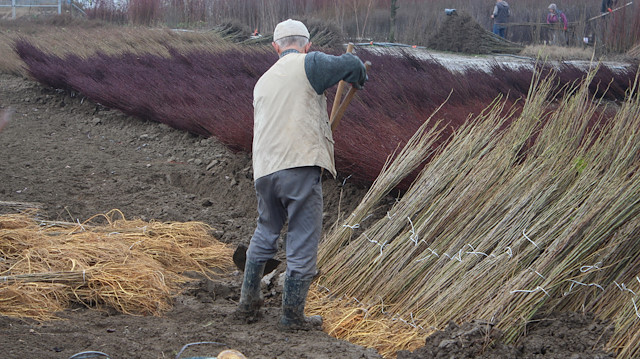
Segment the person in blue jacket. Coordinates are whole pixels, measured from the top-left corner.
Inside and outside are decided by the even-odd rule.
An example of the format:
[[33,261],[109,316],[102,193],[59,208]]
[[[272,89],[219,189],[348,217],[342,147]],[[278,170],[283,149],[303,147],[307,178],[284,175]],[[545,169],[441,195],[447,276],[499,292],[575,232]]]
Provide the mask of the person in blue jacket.
[[510,15],[510,8],[507,2],[503,0],[497,0],[491,17],[494,21],[493,28],[493,33],[503,38],[505,37],[506,29],[506,23],[508,23]]

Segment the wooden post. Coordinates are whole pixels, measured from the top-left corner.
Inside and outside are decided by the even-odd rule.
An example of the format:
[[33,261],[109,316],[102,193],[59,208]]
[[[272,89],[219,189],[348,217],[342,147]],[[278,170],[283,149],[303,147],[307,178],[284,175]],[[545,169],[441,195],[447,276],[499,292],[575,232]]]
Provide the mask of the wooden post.
[[[342,80],[341,80],[338,85],[338,86],[332,107],[330,118],[330,122],[332,122],[336,112],[342,100],[342,94],[344,91],[344,87],[346,86],[346,82]],[[354,45],[353,43],[349,43],[346,52],[348,53],[352,53]]]
[[[336,129],[339,123],[345,112],[347,107],[355,95],[357,91],[356,87],[351,87],[349,91],[342,102],[341,102],[339,107],[334,115],[330,120],[330,124],[332,132]],[[365,64],[366,71],[369,72],[371,65],[370,61],[366,61]]]

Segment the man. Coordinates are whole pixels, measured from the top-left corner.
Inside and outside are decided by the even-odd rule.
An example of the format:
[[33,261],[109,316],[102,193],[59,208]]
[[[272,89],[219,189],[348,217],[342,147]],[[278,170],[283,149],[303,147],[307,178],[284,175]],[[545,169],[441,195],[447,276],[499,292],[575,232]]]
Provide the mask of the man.
[[553,3],[548,6],[547,24],[551,24],[563,28],[562,32],[557,29],[553,29],[552,34],[551,44],[557,45],[558,44],[566,44],[566,39],[565,34],[567,30],[568,21],[565,14],[557,8],[556,4]]
[[260,315],[259,309],[263,304],[260,285],[265,263],[277,253],[277,243],[281,230],[288,218],[288,232],[286,238],[287,265],[282,298],[282,315],[277,327],[283,331],[320,329],[322,324],[321,316],[306,317],[303,311],[311,282],[316,274],[317,250],[322,228],[323,203],[321,181],[322,168],[335,176],[333,140],[329,122],[324,91],[343,80],[360,89],[367,79],[365,66],[355,55],[332,56],[319,52],[310,52],[309,32],[302,22],[289,19],[278,24],[274,31],[272,45],[280,59],[255,83],[253,104],[254,110],[253,166],[259,214],[256,229],[251,239],[247,252],[241,296],[235,316],[248,322],[255,321]]
[[510,15],[510,8],[507,2],[502,0],[496,0],[493,13],[490,17],[494,20],[493,29],[493,33],[503,38],[505,37],[506,27],[506,23],[508,22]]

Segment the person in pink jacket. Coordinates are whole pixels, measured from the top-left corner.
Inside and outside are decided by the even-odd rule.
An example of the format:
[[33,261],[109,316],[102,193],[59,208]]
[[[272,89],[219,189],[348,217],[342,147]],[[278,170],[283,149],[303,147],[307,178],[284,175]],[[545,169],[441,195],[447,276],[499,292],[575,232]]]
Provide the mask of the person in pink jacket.
[[[566,15],[561,11],[557,8],[556,4],[553,3],[548,6],[548,12],[546,20],[547,24],[554,25],[556,26],[552,32],[552,37],[549,42],[554,45],[561,45],[566,44],[566,38],[565,34],[568,28],[568,23]],[[560,32],[560,26],[563,29]]]

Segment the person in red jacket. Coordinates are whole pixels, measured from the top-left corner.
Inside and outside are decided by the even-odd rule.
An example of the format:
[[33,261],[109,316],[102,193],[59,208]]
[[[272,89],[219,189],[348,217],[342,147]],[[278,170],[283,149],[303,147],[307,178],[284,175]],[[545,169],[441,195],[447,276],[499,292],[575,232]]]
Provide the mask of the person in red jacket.
[[566,15],[561,11],[557,8],[556,4],[553,3],[548,6],[548,12],[546,20],[549,25],[555,25],[552,33],[552,37],[549,42],[553,45],[562,45],[566,44],[566,37],[565,35],[568,28],[568,23]]
[[615,0],[603,0],[602,2],[601,9],[601,13],[604,14],[610,13],[613,12],[612,8],[614,7],[617,1]]

